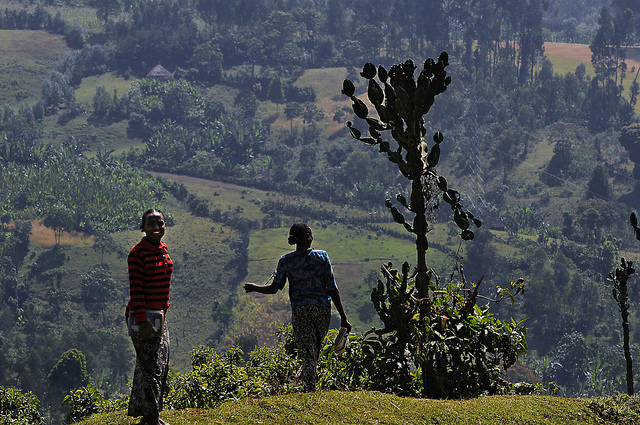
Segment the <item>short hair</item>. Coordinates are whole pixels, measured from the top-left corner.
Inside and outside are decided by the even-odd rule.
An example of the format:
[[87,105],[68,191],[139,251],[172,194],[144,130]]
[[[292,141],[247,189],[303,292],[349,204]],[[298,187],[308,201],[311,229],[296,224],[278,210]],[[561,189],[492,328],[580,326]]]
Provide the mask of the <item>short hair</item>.
[[307,236],[312,234],[311,228],[305,223],[296,223],[291,226],[288,239],[288,243],[291,245],[295,245]]
[[166,223],[166,218],[164,214],[161,210],[155,208],[151,208],[144,212],[141,219],[140,229],[144,231],[144,226],[146,218],[151,214],[156,212],[162,215],[163,218]]

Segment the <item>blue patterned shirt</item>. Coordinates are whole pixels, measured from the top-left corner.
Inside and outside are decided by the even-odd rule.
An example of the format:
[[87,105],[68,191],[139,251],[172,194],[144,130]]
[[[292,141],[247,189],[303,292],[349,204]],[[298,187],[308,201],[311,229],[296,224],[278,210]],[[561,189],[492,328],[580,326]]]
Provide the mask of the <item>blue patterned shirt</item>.
[[295,251],[282,255],[278,263],[274,278],[275,292],[284,288],[285,280],[289,280],[289,298],[292,306],[315,305],[331,308],[331,299],[329,292],[337,289],[333,270],[328,255],[325,251],[310,249],[303,251]]

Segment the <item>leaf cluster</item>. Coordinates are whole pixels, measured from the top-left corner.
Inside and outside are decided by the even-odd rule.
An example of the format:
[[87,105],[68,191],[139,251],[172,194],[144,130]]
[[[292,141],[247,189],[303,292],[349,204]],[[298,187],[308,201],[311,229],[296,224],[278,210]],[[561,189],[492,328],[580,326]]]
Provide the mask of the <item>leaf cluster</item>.
[[44,420],[38,411],[39,407],[39,399],[31,392],[24,393],[18,389],[0,387],[0,422],[18,425],[39,425],[44,424]]
[[222,354],[218,354],[209,347],[202,346],[194,348],[190,353],[192,360],[192,371],[185,374],[170,375],[166,403],[172,409],[197,408],[211,408],[226,400],[247,397],[261,397],[292,392],[301,388],[294,379],[300,363],[293,357],[289,355],[287,347],[291,348],[291,339],[289,335],[288,342],[282,342],[275,348],[257,347],[248,354],[248,360],[244,361],[242,349],[233,348]]

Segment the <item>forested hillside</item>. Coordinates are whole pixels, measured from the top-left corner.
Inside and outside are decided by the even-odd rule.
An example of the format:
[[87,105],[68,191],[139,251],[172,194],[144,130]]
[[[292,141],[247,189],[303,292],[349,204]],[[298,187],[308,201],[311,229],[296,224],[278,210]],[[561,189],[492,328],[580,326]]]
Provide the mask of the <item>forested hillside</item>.
[[[640,6],[635,1],[615,0],[602,9],[602,1],[567,2],[478,0],[474,1],[267,1],[127,0],[41,2],[4,0],[0,1],[0,251],[0,385],[35,392],[51,423],[59,423],[60,400],[69,390],[91,381],[108,396],[126,391],[135,358],[121,319],[127,298],[126,251],[142,237],[137,229],[140,213],[153,205],[168,212],[167,242],[176,263],[170,313],[175,372],[189,371],[189,350],[201,344],[221,351],[237,344],[247,352],[257,344],[274,345],[277,326],[290,317],[286,293],[271,298],[247,297],[240,291],[244,280],[266,282],[279,255],[287,251],[286,236],[290,223],[302,219],[313,224],[316,247],[329,251],[354,331],[363,332],[379,324],[370,297],[382,263],[415,262],[414,244],[385,207],[385,200],[410,193],[393,162],[350,136],[345,122],[362,123],[341,91],[344,78],[354,81],[356,96],[364,99],[368,88],[360,73],[365,62],[386,66],[411,60],[418,64],[447,50],[451,83],[426,116],[426,134],[444,134],[439,172],[460,189],[465,205],[483,224],[472,241],[461,241],[445,203],[432,213],[429,262],[443,276],[451,274],[459,258],[469,281],[482,281],[481,293],[495,299],[496,288],[523,276],[527,290],[514,304],[491,305],[497,317],[527,319],[528,356],[520,360],[543,382],[556,381],[563,396],[606,394],[625,389],[620,318],[607,277],[623,257],[636,260],[640,247],[629,224],[629,213],[640,206],[638,195],[640,126],[638,119],[639,72]],[[48,376],[74,347],[87,361],[77,381],[62,386]],[[545,54],[545,41],[580,42],[586,55]],[[637,357],[640,341],[636,335],[639,290],[631,283],[632,348]]]

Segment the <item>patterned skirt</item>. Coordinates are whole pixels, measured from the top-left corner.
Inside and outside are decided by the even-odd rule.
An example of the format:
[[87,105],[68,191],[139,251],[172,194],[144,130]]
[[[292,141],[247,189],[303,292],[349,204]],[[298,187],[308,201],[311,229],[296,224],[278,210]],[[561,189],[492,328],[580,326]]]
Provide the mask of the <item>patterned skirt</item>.
[[163,332],[162,336],[146,339],[142,339],[135,335],[131,337],[136,353],[136,364],[131,395],[128,408],[128,415],[134,417],[143,416],[158,417],[163,408],[163,398],[169,367],[169,350],[170,342],[168,329],[165,321],[163,327]]
[[300,306],[292,307],[292,323],[294,338],[302,365],[300,377],[303,383],[305,393],[315,391],[317,375],[317,363],[320,351],[330,326],[331,316],[331,308],[317,306],[315,305],[306,305]]

